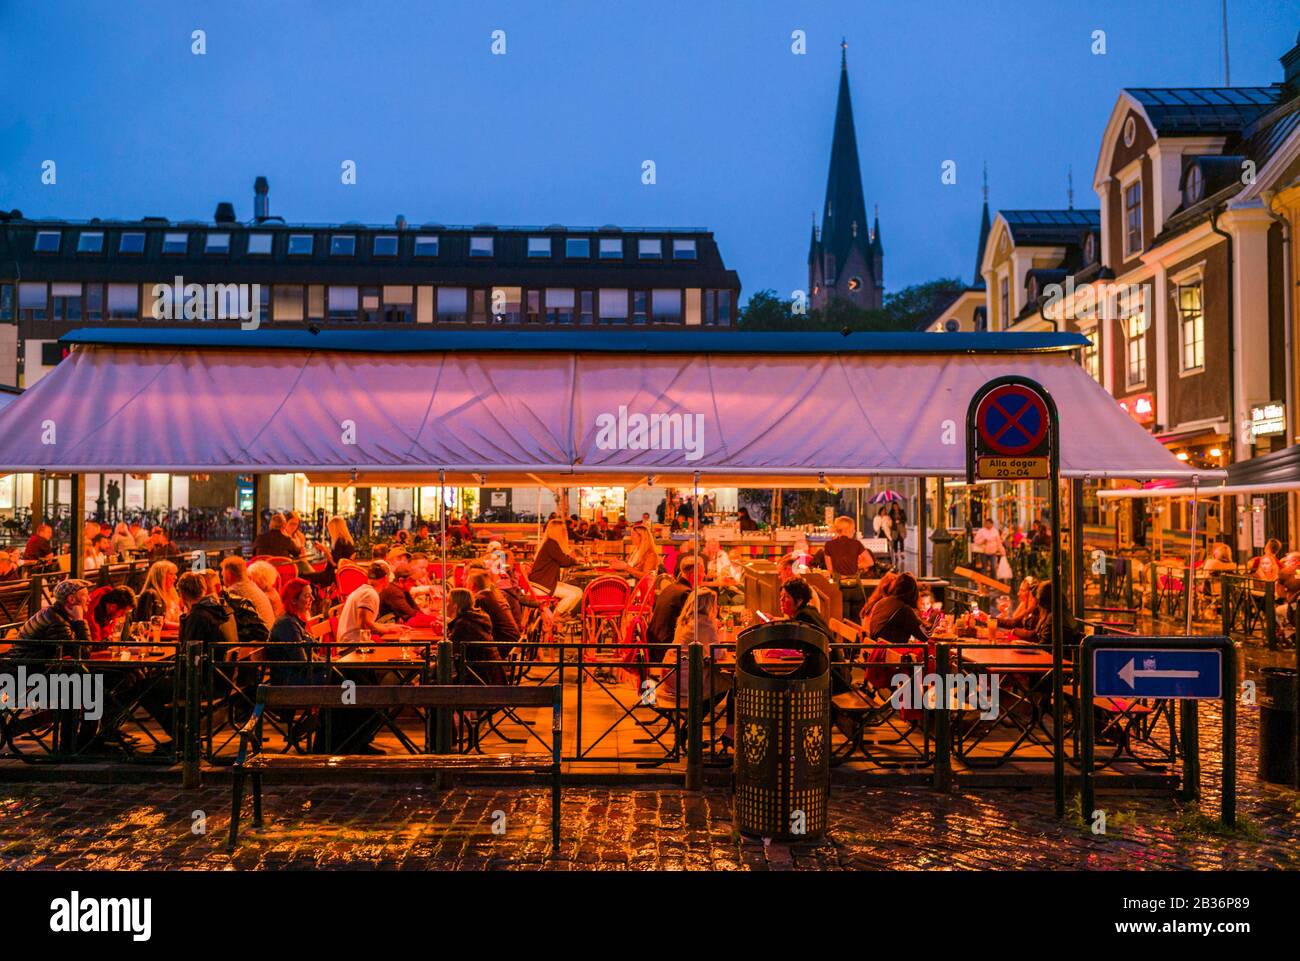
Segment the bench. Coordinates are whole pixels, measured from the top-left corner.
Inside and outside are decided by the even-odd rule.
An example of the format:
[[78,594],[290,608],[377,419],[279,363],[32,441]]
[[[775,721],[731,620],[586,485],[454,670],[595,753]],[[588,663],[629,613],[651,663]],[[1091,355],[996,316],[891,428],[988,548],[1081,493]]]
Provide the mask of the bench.
[[[240,746],[233,770],[232,816],[227,850],[232,852],[237,844],[245,776],[252,779],[254,825],[261,826],[261,776],[310,772],[359,773],[529,771],[551,775],[552,854],[558,850],[560,836],[562,712],[560,685],[527,687],[468,685],[356,685],[352,703],[342,704],[340,685],[272,686],[260,685],[253,714],[239,731]],[[501,707],[551,707],[553,743],[551,752],[485,755],[431,754],[383,755],[314,755],[270,754],[262,751],[262,727],[266,709],[388,709],[406,707],[483,711]]]

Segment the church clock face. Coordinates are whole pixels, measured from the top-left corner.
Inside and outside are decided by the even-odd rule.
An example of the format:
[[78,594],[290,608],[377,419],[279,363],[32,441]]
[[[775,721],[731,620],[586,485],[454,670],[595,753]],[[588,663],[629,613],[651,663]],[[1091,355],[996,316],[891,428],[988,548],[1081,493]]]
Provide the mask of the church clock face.
[[861,279],[857,277],[851,277],[848,282],[848,286],[851,291],[856,291],[860,289],[862,285]]

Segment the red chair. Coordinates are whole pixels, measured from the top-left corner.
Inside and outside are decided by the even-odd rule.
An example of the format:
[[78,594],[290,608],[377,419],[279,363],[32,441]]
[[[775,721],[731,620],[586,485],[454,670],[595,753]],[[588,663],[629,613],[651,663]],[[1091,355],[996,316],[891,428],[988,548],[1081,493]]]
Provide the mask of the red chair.
[[[584,643],[597,645],[590,659],[600,663],[616,664],[622,661],[621,651],[615,646],[621,639],[619,628],[628,605],[630,589],[625,579],[617,576],[599,576],[592,580],[584,590],[581,606],[581,619]],[[605,650],[600,649],[606,645],[610,646]]]
[[367,582],[367,572],[363,568],[351,566],[342,566],[336,569],[336,585],[340,600],[344,600],[355,590]]
[[626,664],[635,665],[634,669],[638,681],[644,681],[649,658],[648,641],[648,630],[656,598],[655,587],[657,575],[651,574],[641,579],[632,590],[623,618],[622,642],[628,646],[623,649],[622,661]]

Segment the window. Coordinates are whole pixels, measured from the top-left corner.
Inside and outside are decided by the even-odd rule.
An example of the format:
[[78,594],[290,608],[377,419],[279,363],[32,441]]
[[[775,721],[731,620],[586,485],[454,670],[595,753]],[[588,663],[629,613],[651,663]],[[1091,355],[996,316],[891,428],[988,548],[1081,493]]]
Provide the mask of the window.
[[662,240],[658,238],[642,238],[638,240],[638,257],[641,259],[662,259]]
[[529,324],[538,324],[541,320],[541,291],[533,289],[525,292],[525,322]]
[[579,293],[578,312],[579,323],[583,325],[591,325],[595,323],[594,306],[594,292],[590,290],[584,290]]
[[420,324],[431,324],[434,319],[434,287],[427,285],[421,285],[416,290],[416,322]]
[[1081,332],[1088,340],[1087,344],[1081,348],[1080,357],[1081,366],[1096,382],[1101,383],[1100,356],[1098,341],[1099,331],[1095,328]]
[[624,289],[599,289],[599,317],[600,321],[625,322],[628,318],[628,291]]
[[229,252],[230,246],[230,233],[210,233],[206,236],[205,245],[205,253],[212,254],[224,254]]
[[1201,370],[1205,367],[1204,341],[1203,293],[1201,281],[1177,286],[1180,333],[1180,370],[1185,373]]
[[378,235],[374,237],[372,247],[372,255],[376,257],[395,257],[398,253],[398,237],[395,235]]
[[1121,324],[1125,339],[1126,373],[1126,388],[1131,390],[1145,385],[1147,373],[1146,366],[1146,323],[1145,312],[1139,307],[1122,317]]
[[288,241],[287,252],[289,256],[309,256],[313,253],[314,247],[314,237],[310,234],[291,234]]
[[1142,210],[1142,184],[1140,178],[1124,188],[1124,254],[1127,259],[1141,252],[1143,245]]
[[675,239],[673,242],[673,260],[695,260],[697,256],[696,243],[695,239]]
[[1200,164],[1194,164],[1188,169],[1184,187],[1184,206],[1190,206],[1200,201],[1203,197],[1204,185],[1204,176]]
[[47,318],[48,302],[48,286],[43,282],[36,283],[30,282],[19,283],[19,310],[21,319],[37,321],[43,321]]
[[470,323],[479,325],[486,324],[488,320],[488,308],[489,302],[488,291],[483,289],[476,289],[471,291]]
[[358,318],[362,323],[376,323],[382,321],[380,287],[360,287],[360,307]]
[[518,324],[521,320],[521,311],[522,289],[518,287],[493,287],[491,293],[493,319],[496,323],[505,324]]
[[418,257],[434,257],[438,255],[439,251],[439,238],[435,235],[422,235],[416,237],[414,247],[414,254]]
[[622,259],[624,255],[623,242],[622,238],[601,238],[599,241],[599,259]]
[[413,323],[415,319],[414,314],[414,287],[409,285],[398,285],[382,287],[383,305],[383,315],[385,323]]
[[653,320],[658,323],[670,323],[679,324],[682,320],[682,291],[677,289],[655,289],[652,293],[652,300]]
[[321,285],[312,285],[307,288],[307,320],[312,321],[323,320],[325,316],[325,287]]
[[41,344],[41,362],[43,366],[50,367],[58,365],[64,357],[62,345],[57,341],[48,341]]
[[551,238],[547,237],[529,237],[528,241],[527,254],[529,258],[549,258],[552,254]]
[[649,319],[649,291],[643,290],[634,290],[632,293],[632,303],[633,323],[640,325],[648,324]]
[[82,317],[82,287],[80,283],[53,283],[51,287],[51,319],[55,320],[80,321]]
[[120,320],[137,319],[140,315],[140,288],[133,284],[108,284],[107,315],[109,320]]
[[727,290],[705,290],[704,295],[704,314],[703,323],[707,326],[729,326],[731,322],[731,292]]
[[270,255],[272,252],[272,234],[268,233],[252,233],[248,235],[248,244],[247,253],[250,255]]
[[702,319],[701,315],[702,307],[702,291],[697,288],[686,289],[686,304],[685,325],[690,326],[700,326]]
[[1001,327],[1005,328],[1010,325],[1010,294],[1009,277],[1003,275],[1000,280],[1000,319]]
[[188,250],[188,234],[184,233],[165,233],[161,252],[164,254],[185,254]]
[[439,287],[437,291],[437,319],[439,323],[465,323],[467,319],[467,289],[462,287]]
[[472,236],[470,239],[470,257],[492,257],[494,253],[494,238],[491,236]]
[[355,321],[357,316],[358,288],[350,286],[329,286],[328,291],[328,306],[327,319],[332,322],[343,321]]
[[565,256],[568,258],[590,258],[590,242],[589,238],[568,237],[565,242]]
[[99,322],[103,320],[104,302],[104,285],[99,283],[85,284],[83,301],[84,307],[84,314],[86,322]]
[[60,250],[61,233],[57,231],[38,231],[34,243],[34,251],[38,253],[56,253]]
[[276,284],[273,289],[272,314],[271,319],[276,322],[302,322],[304,317],[303,287],[296,285],[288,285]]
[[341,256],[350,257],[355,254],[356,239],[354,235],[334,235],[331,237],[330,256]]
[[566,289],[548,288],[545,293],[545,301],[546,321],[551,324],[572,324],[574,320],[575,293],[573,289]]
[[143,253],[145,245],[145,234],[140,232],[127,232],[120,235],[119,244],[119,254],[139,254]]
[[0,284],[0,322],[12,322],[14,317],[13,290],[13,286],[9,284]]
[[104,236],[103,232],[92,232],[82,231],[78,237],[77,250],[78,253],[102,253]]

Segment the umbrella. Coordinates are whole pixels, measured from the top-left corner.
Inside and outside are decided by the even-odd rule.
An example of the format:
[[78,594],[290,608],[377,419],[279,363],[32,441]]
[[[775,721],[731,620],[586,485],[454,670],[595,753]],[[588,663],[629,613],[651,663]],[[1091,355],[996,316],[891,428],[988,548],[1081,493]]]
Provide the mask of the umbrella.
[[890,489],[884,489],[871,496],[867,502],[873,504],[892,503],[901,503],[904,499],[901,494],[894,490]]

